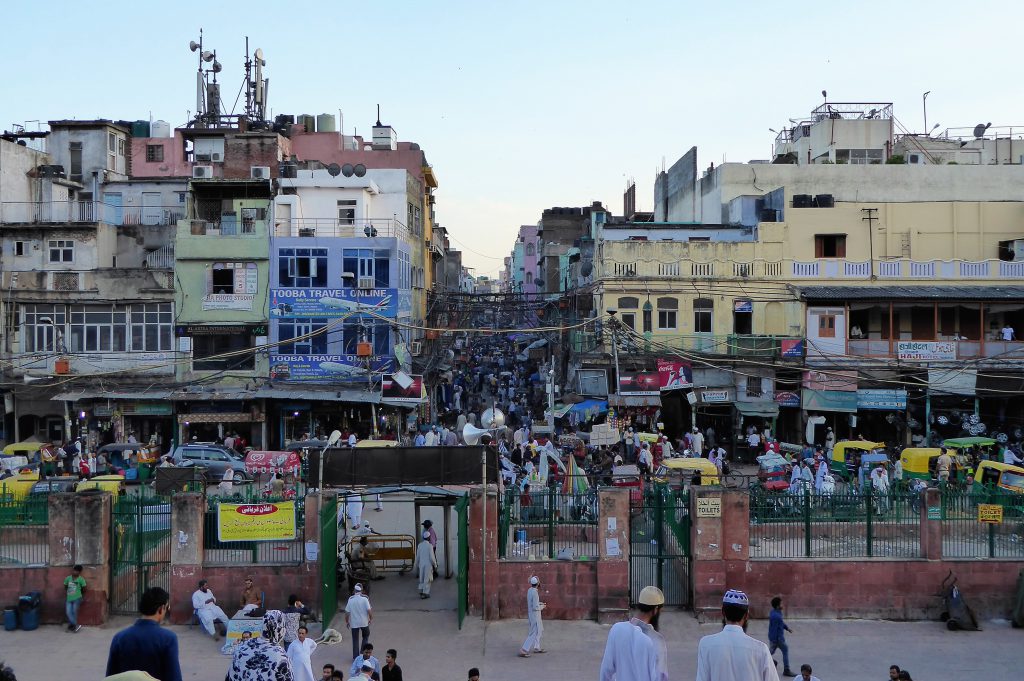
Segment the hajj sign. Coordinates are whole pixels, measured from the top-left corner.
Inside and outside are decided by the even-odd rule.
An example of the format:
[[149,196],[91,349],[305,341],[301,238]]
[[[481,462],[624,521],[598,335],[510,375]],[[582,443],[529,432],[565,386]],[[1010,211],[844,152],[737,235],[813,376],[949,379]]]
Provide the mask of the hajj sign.
[[296,510],[294,501],[282,501],[284,502],[240,504],[222,503],[218,505],[218,539],[222,542],[245,541],[269,541],[292,540],[296,539]]

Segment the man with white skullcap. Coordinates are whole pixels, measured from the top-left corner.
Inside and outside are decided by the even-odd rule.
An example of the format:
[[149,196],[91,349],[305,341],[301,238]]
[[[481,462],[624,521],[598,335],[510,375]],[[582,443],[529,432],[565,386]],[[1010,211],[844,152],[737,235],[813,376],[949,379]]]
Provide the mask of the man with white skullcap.
[[418,545],[416,550],[413,568],[418,576],[418,588],[421,599],[430,598],[430,591],[437,565],[436,559],[433,548],[430,542],[430,532],[424,531],[421,536],[421,540]]
[[666,641],[658,630],[658,623],[665,600],[663,592],[658,587],[648,586],[641,590],[635,608],[635,616],[627,622],[620,622],[613,626],[608,638],[600,672],[600,681],[668,681],[667,662],[668,655]]
[[541,612],[546,604],[540,601],[539,592],[539,578],[533,575],[530,579],[530,586],[527,593],[527,610],[529,625],[528,635],[518,654],[522,657],[529,657],[533,653],[542,653],[546,652],[541,646],[541,637],[543,630]]
[[729,589],[723,597],[722,613],[725,625],[721,632],[703,637],[699,642],[696,681],[779,681],[777,669],[766,644],[750,637],[745,633],[749,614],[749,602],[745,592]]

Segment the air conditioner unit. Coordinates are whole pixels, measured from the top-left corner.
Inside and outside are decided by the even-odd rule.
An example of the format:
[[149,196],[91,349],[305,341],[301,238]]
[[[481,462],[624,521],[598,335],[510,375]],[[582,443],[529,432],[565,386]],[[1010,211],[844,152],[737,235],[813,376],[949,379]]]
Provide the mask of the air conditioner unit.
[[266,180],[270,179],[270,168],[265,166],[252,166],[250,169],[252,179]]
[[193,173],[192,175],[193,179],[213,179],[213,167],[205,165],[198,165],[193,167]]
[[222,154],[218,152],[215,152],[211,154],[211,160],[214,162],[222,162],[223,158],[222,159]]
[[413,356],[420,356],[422,353],[422,341],[412,341],[410,344],[410,354]]
[[196,162],[210,162],[212,159],[211,154],[205,153],[196,153],[194,156]]
[[316,229],[309,227],[298,228],[298,237],[316,237]]
[[359,277],[357,281],[357,288],[362,289],[371,289],[375,288],[375,282],[374,277]]

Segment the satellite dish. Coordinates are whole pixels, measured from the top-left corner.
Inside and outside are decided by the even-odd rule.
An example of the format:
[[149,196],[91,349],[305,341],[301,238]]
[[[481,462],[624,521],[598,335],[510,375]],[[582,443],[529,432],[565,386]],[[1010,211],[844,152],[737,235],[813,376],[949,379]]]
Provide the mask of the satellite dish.
[[989,123],[976,125],[974,129],[973,134],[975,138],[980,138],[984,136],[987,130],[991,125],[990,121]]
[[366,169],[365,165],[361,164],[356,164],[354,167],[354,174],[358,177],[363,177],[366,173]]
[[586,277],[591,275],[593,271],[593,264],[590,262],[586,262],[581,268],[581,272],[582,276]]
[[190,51],[194,52],[198,50],[200,46],[199,43],[198,43],[194,41],[190,41],[189,45],[190,47]]
[[354,169],[351,164],[345,163],[341,168],[342,174],[346,177],[351,177],[354,173]]
[[342,434],[340,430],[334,430],[330,435],[327,443],[327,447],[333,447],[341,440]]
[[341,167],[335,163],[331,163],[327,166],[327,170],[330,176],[337,177],[341,172]]

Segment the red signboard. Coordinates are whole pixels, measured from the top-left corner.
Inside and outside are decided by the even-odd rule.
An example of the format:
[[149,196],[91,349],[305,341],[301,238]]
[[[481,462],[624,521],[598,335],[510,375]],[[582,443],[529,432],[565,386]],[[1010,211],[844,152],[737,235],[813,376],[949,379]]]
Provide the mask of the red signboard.
[[655,395],[659,394],[660,386],[659,374],[655,371],[640,371],[636,372],[624,371],[620,371],[619,376],[619,394],[626,395]]
[[403,388],[393,374],[384,374],[382,380],[382,390],[381,397],[392,402],[406,402],[412,404],[418,404],[423,401],[424,396],[423,383],[423,377],[420,375],[407,375],[408,382],[407,387]]
[[692,387],[692,368],[690,363],[677,360],[663,360],[659,359],[657,363],[659,379],[659,387],[661,391],[667,391]]

